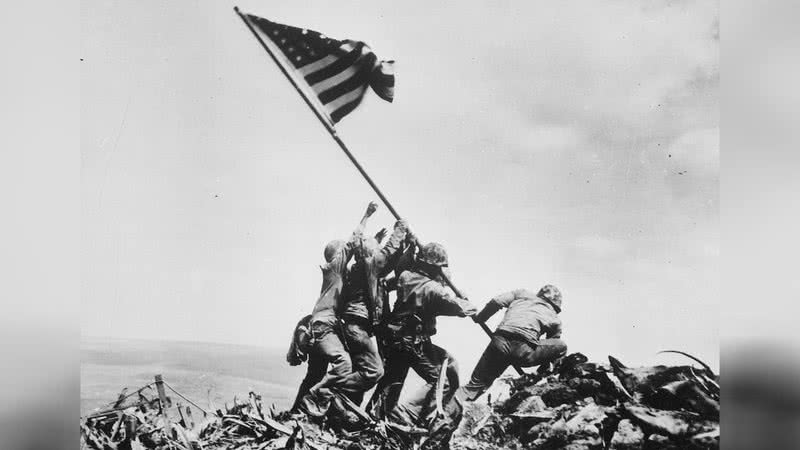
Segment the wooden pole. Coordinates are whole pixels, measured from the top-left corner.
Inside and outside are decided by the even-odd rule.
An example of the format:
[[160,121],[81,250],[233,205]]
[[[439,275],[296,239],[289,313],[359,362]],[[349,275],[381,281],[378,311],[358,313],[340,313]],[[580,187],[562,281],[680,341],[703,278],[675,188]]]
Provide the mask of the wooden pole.
[[[334,127],[322,114],[314,105],[304,90],[300,88],[296,81],[273,52],[271,48],[265,43],[254,29],[246,17],[245,17],[235,5],[234,10],[264,49],[270,56],[298,93],[303,99],[345,154],[381,200],[396,220],[402,219],[389,201],[349,150],[345,144],[338,135]],[[462,294],[447,276],[442,272],[442,276],[447,285],[451,288],[458,297],[464,298]],[[489,328],[483,323],[479,324],[485,333],[491,337],[493,334]],[[513,366],[520,375],[524,375],[524,372],[517,366]],[[419,241],[416,241],[417,246],[421,247]]]
[[157,374],[155,377],[155,382],[159,398],[161,408],[161,412],[164,422],[165,430],[168,436],[171,436],[171,423],[169,417],[167,413],[167,398],[165,392],[163,379],[161,374]]

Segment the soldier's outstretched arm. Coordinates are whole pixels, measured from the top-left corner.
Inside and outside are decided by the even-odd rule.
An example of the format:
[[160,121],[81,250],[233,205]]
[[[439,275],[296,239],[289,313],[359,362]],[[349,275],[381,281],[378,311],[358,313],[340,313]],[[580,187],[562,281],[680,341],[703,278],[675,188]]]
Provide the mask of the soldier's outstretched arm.
[[379,250],[375,256],[375,265],[378,270],[378,276],[383,277],[385,276],[396,267],[402,255],[401,250],[403,241],[406,237],[408,226],[406,221],[402,219],[395,223],[392,234],[386,244]]
[[374,213],[378,209],[378,204],[372,200],[368,205],[364,214],[356,230],[357,234],[363,234],[368,220]]
[[451,290],[442,286],[435,289],[432,295],[435,300],[436,308],[438,315],[463,317],[472,316],[477,312],[477,308],[468,299],[457,297]]
[[549,339],[560,339],[562,335],[562,325],[560,321],[559,321],[550,326],[546,331],[548,340]]
[[472,318],[477,323],[481,323],[485,322],[501,309],[509,306],[512,301],[518,298],[521,290],[514,290],[496,296],[488,301],[487,303],[481,311]]
[[353,251],[363,237],[363,234],[368,220],[378,208],[378,204],[371,201],[368,205],[366,210],[361,220],[352,234],[345,244],[345,257],[343,262],[345,266],[349,261],[353,253]]

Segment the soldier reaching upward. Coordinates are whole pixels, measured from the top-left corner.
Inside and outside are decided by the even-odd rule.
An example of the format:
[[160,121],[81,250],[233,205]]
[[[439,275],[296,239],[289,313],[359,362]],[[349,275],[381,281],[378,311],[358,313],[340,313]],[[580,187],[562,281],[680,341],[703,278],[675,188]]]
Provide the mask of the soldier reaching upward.
[[323,280],[320,295],[312,312],[309,325],[311,337],[313,343],[309,352],[309,361],[315,360],[314,367],[309,366],[309,375],[313,378],[319,374],[322,360],[329,366],[327,372],[320,381],[310,387],[309,391],[299,403],[300,409],[312,416],[321,416],[325,414],[329,405],[330,393],[327,388],[337,387],[346,392],[357,389],[358,385],[352,384],[352,364],[350,356],[344,346],[339,333],[337,312],[340,308],[341,294],[343,289],[347,265],[355,248],[363,237],[363,233],[367,220],[377,210],[377,203],[370,202],[358,226],[348,240],[334,240],[327,244],[324,251],[325,263],[321,267]]
[[353,391],[347,394],[355,403],[360,404],[366,391],[372,388],[384,374],[384,366],[374,338],[375,330],[389,310],[388,298],[380,280],[394,269],[400,254],[401,246],[406,238],[407,224],[402,220],[395,223],[394,230],[386,244],[382,248],[377,238],[363,238],[355,250],[355,262],[348,271],[341,307],[340,317],[344,323],[344,338],[353,366],[353,371],[346,384],[353,386]]

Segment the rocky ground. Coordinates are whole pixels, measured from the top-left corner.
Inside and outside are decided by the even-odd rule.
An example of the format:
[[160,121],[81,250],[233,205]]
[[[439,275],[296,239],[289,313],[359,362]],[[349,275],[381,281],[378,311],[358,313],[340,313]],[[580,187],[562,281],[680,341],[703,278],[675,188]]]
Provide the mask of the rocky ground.
[[[702,449],[719,447],[719,378],[706,366],[661,366],[629,368],[610,356],[608,365],[590,362],[579,352],[559,360],[548,372],[498,381],[492,391],[475,402],[465,406],[463,419],[449,443],[450,448],[466,450],[517,449]],[[444,448],[440,434],[429,435],[426,430],[373,420],[356,406],[341,397],[335,403],[333,416],[327,423],[315,424],[264,408],[258,395],[252,393],[245,401],[235,400],[231,406],[201,415],[197,408],[168,400],[169,428],[165,424],[158,397],[148,390],[120,400],[109,409],[83,418],[81,422],[82,446],[95,449],[406,449]]]

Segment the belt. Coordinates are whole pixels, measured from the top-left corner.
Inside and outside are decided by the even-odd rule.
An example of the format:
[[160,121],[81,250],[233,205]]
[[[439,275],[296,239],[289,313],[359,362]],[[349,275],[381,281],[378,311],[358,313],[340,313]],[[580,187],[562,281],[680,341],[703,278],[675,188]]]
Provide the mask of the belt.
[[512,340],[520,341],[525,343],[534,347],[538,345],[538,339],[540,334],[535,332],[530,332],[531,336],[524,336],[520,334],[504,330],[496,330],[495,334],[506,338]]

